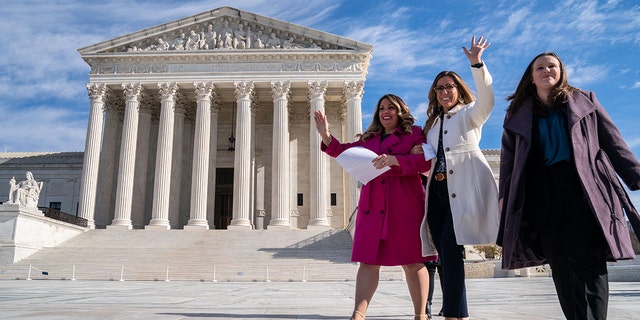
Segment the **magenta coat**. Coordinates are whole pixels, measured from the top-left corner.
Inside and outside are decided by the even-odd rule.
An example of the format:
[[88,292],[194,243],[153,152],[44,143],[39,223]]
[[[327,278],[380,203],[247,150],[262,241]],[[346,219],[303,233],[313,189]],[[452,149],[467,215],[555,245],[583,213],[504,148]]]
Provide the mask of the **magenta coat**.
[[424,262],[435,260],[436,256],[423,257],[421,251],[420,227],[424,214],[425,191],[419,173],[429,171],[430,163],[425,160],[423,154],[409,154],[412,147],[424,143],[426,139],[420,127],[414,126],[411,134],[398,130],[381,141],[381,135],[376,135],[368,140],[342,144],[334,136],[328,147],[321,143],[321,149],[332,157],[336,157],[350,147],[361,146],[379,154],[395,155],[400,166],[394,166],[362,187],[358,206],[352,254],[352,261],[375,265],[393,266]]

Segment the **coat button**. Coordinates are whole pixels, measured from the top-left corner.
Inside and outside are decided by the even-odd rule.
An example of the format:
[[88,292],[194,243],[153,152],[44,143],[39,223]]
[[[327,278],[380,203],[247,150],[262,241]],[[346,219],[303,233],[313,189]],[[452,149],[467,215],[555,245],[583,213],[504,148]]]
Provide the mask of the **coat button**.
[[449,170],[448,174],[451,175],[453,174],[453,170]]
[[452,198],[456,198],[456,194],[454,192],[451,196]]
[[447,114],[446,118],[448,119],[452,118],[450,117],[452,116]]
[[380,211],[381,214],[384,214],[385,212],[384,208],[383,210]]
[[448,133],[448,130],[444,130],[443,133],[446,134]]
[[450,149],[448,146],[446,149],[445,147],[445,151],[448,151],[446,152],[450,151]]
[[388,148],[387,151],[388,154],[391,154],[392,152],[392,148]]
[[364,212],[365,214],[369,214],[371,212],[369,210],[365,210]]
[[385,184],[385,182],[387,181],[383,180],[382,179],[381,184]]

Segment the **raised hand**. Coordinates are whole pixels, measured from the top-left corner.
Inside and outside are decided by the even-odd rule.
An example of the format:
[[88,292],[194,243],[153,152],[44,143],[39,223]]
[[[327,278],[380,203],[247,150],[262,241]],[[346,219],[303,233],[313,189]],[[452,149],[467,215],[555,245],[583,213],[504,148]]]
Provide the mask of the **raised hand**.
[[320,111],[319,110],[314,112],[314,119],[316,126],[316,128],[322,139],[326,146],[330,143],[332,139],[328,128],[329,126],[326,116]]
[[476,42],[476,37],[472,35],[470,50],[463,46],[462,48],[465,54],[469,60],[471,64],[476,64],[481,62],[482,60],[481,58],[483,51],[491,45],[485,37],[481,36]]

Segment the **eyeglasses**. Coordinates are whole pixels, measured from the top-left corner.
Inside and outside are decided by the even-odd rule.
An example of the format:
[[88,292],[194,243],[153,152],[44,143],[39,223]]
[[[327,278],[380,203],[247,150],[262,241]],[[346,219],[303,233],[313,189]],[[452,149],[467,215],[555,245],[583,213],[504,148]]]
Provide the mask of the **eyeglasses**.
[[445,90],[449,92],[450,92],[454,89],[452,88],[457,88],[457,85],[453,84],[447,84],[443,86],[438,86],[434,87],[434,90],[439,93],[443,93]]

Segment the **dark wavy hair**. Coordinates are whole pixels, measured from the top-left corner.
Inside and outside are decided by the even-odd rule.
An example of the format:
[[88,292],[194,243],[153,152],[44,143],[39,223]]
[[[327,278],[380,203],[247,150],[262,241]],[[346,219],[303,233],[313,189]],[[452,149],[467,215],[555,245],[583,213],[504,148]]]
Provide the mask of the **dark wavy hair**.
[[458,103],[469,104],[475,100],[471,91],[468,86],[460,76],[455,71],[442,71],[434,79],[428,93],[428,98],[427,119],[423,130],[425,134],[430,130],[437,117],[443,112],[443,108],[438,104],[437,95],[435,89],[439,80],[446,76],[452,78],[457,87],[459,95],[459,99]]
[[397,127],[400,127],[405,133],[412,133],[413,127],[415,120],[408,107],[404,101],[399,97],[393,94],[384,94],[378,101],[375,107],[373,118],[367,129],[359,137],[363,142],[371,138],[377,134],[382,134],[384,130],[379,117],[379,111],[382,100],[387,99],[396,109],[398,117]]
[[533,58],[526,69],[514,93],[506,98],[510,103],[506,111],[509,115],[514,113],[522,105],[524,101],[531,98],[534,102],[534,113],[539,114],[545,114],[545,110],[544,105],[538,96],[535,84],[533,82],[533,66],[535,61],[539,58],[545,56],[551,56],[558,60],[560,69],[560,79],[550,93],[548,98],[551,106],[558,108],[563,104],[567,102],[568,97],[576,88],[568,84],[566,69],[562,61],[556,53],[552,52],[543,52]]

